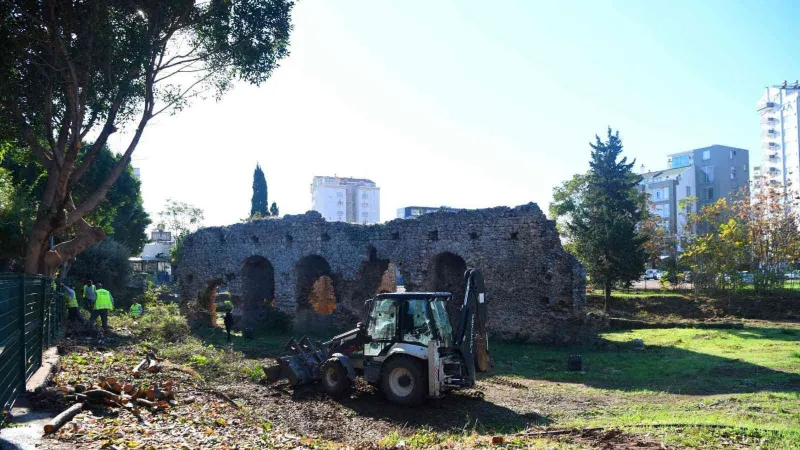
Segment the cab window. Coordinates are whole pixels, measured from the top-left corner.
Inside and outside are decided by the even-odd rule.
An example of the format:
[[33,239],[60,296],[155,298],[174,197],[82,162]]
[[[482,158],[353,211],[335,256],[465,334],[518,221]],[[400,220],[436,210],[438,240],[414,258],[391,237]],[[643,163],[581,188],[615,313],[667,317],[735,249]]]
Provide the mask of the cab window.
[[372,338],[371,342],[366,344],[365,349],[365,355],[370,356],[374,356],[379,355],[384,348],[393,340],[396,339],[397,312],[398,308],[393,299],[376,299],[371,310],[370,315],[368,329],[368,335]]
[[402,341],[410,343],[418,343],[426,347],[428,343],[432,338],[432,331],[428,311],[428,300],[409,300],[403,303],[401,310],[400,322]]

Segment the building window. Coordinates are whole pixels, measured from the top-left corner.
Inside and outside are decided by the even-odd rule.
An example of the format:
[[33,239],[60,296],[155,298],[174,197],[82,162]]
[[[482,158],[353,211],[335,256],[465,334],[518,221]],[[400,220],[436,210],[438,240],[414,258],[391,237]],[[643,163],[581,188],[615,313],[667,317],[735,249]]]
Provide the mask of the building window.
[[655,200],[660,200],[661,198],[661,191],[662,190],[658,189],[654,191],[655,195]]
[[710,150],[704,150],[703,152],[702,159],[705,160],[709,160],[710,158]]
[[344,195],[344,193],[340,191],[337,191],[337,197],[343,197]]
[[706,183],[713,183],[714,181],[714,166],[706,166],[701,169],[703,173],[703,182]]
[[685,156],[681,156],[673,157],[672,162],[671,168],[677,168],[689,166],[691,164],[689,155],[683,155]]
[[363,203],[362,202],[361,207],[367,208],[369,207],[369,203],[365,203],[367,202]]
[[664,187],[663,190],[663,198],[664,200],[668,200],[670,196],[669,197],[670,188],[668,187]]
[[691,186],[686,186],[686,195],[687,197],[691,196]]
[[344,201],[341,200],[337,201],[337,206],[343,206],[343,202]]
[[703,189],[704,196],[704,200],[713,200],[714,196],[713,189],[713,187],[707,187]]
[[665,204],[663,208],[663,217],[669,217],[670,213],[670,206],[669,204]]
[[339,210],[338,212],[337,210],[337,215],[342,216],[344,214],[343,211]]
[[729,158],[733,160],[736,155],[736,151],[734,150],[730,150],[729,153]]
[[366,199],[368,198],[368,194],[366,193],[362,193],[362,199]]
[[735,180],[736,178],[736,168],[732,166],[730,170],[730,178],[731,180]]
[[368,217],[369,215],[369,213],[367,212],[362,212],[362,217]]

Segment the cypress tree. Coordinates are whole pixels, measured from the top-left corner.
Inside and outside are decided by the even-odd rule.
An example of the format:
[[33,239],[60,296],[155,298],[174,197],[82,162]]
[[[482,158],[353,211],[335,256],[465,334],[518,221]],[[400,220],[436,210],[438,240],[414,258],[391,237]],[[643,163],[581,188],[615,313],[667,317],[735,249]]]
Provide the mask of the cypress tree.
[[590,166],[582,193],[582,200],[577,204],[571,221],[568,225],[571,236],[574,240],[575,250],[581,257],[593,282],[603,287],[607,307],[612,287],[619,283],[628,283],[639,278],[646,262],[645,237],[638,232],[640,222],[645,218],[647,211],[642,208],[641,195],[636,187],[642,178],[631,171],[636,161],[628,163],[625,156],[618,160],[623,148],[618,132],[613,133],[609,126],[607,138],[604,142],[597,136],[592,148]]
[[266,217],[269,215],[268,208],[268,200],[267,183],[263,172],[258,163],[253,175],[253,193],[251,201],[251,205],[250,218],[257,214],[261,217]]
[[279,216],[279,209],[276,203],[274,202],[273,202],[270,208],[270,212],[272,216]]

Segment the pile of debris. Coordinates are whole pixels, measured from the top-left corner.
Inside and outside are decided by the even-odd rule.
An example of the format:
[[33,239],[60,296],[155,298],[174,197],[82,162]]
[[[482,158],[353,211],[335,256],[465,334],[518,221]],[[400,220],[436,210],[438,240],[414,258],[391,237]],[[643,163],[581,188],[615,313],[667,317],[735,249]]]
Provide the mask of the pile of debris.
[[[152,412],[164,411],[179,404],[175,397],[177,387],[173,380],[168,380],[161,382],[138,383],[135,379],[139,377],[144,373],[157,373],[161,371],[160,363],[163,359],[157,358],[152,354],[148,354],[131,372],[134,379],[127,381],[113,377],[98,377],[98,381],[90,385],[84,384],[59,384],[54,389],[63,396],[64,402],[73,404],[43,427],[45,434],[53,433],[70,420],[82,410],[86,408],[99,407],[126,408],[141,422],[145,422],[140,413],[140,408],[146,408]],[[187,398],[183,402],[193,403],[194,398]]]

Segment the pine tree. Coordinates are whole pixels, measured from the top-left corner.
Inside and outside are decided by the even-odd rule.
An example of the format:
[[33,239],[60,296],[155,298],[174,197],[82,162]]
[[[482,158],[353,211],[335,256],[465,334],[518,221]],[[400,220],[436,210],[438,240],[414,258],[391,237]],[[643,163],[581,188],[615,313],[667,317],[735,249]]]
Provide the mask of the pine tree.
[[268,200],[267,183],[263,172],[258,163],[253,176],[253,195],[251,201],[251,208],[250,217],[258,215],[261,217],[269,216],[268,206]]
[[568,225],[577,252],[585,264],[593,282],[603,286],[607,308],[612,287],[618,283],[628,283],[639,278],[646,262],[645,237],[638,233],[639,224],[646,216],[646,211],[642,208],[641,195],[637,187],[641,177],[631,172],[635,162],[628,163],[625,157],[619,160],[623,145],[618,132],[612,133],[610,126],[605,143],[597,136],[592,148],[590,166],[581,200],[577,206]]
[[274,202],[273,202],[270,208],[270,212],[272,216],[279,216],[279,209],[276,203]]

